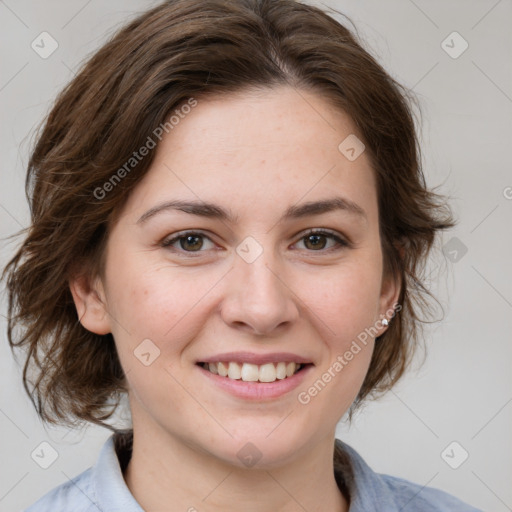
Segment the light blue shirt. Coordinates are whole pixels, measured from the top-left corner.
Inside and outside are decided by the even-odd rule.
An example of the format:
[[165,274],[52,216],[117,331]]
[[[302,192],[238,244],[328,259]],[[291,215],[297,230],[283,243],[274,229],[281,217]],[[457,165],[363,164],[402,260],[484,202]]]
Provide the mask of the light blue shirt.
[[[339,440],[335,441],[349,457],[353,472],[353,478],[349,482],[350,504],[349,512],[483,512],[462,502],[456,498],[442,491],[428,487],[424,487],[400,478],[379,474],[373,471],[356,451]],[[144,512],[130,492],[124,480],[119,460],[115,448],[113,434],[105,443],[95,465],[71,480],[53,489],[24,512]]]

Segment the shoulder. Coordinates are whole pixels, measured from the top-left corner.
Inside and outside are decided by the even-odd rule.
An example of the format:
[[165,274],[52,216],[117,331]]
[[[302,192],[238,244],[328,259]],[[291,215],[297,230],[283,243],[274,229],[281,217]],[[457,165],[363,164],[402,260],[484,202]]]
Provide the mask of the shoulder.
[[71,510],[74,512],[97,512],[98,510],[96,503],[94,487],[92,483],[91,472],[90,468],[74,478],[53,489],[25,510],[24,512],[67,512]]
[[449,494],[436,488],[423,486],[404,479],[388,475],[379,474],[379,476],[389,490],[400,509],[404,511],[439,512],[483,512]]
[[124,480],[122,470],[131,455],[131,434],[127,432],[117,432],[106,440],[101,450],[95,465],[84,471],[74,478],[53,489],[23,512],[96,512],[103,511],[144,512],[130,492]]
[[[451,495],[438,489],[417,484],[402,478],[381,474],[374,472],[357,452],[350,446],[337,439],[335,457],[342,462],[344,457],[349,460],[350,471],[346,482],[351,501],[350,511],[361,512],[375,511],[384,512],[482,512]],[[344,464],[338,464],[338,468],[342,468]],[[339,479],[345,478],[340,475]]]

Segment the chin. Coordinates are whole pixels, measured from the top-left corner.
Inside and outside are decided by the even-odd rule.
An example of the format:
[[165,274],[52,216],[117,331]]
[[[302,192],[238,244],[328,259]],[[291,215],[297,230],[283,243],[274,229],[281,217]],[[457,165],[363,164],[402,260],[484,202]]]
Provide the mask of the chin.
[[298,453],[305,443],[306,434],[301,436],[292,434],[285,428],[281,431],[281,426],[276,428],[279,422],[274,422],[273,427],[269,428],[249,428],[232,438],[226,439],[225,443],[219,442],[213,451],[210,447],[209,452],[226,463],[239,468],[267,470],[278,468],[290,463],[296,458]]

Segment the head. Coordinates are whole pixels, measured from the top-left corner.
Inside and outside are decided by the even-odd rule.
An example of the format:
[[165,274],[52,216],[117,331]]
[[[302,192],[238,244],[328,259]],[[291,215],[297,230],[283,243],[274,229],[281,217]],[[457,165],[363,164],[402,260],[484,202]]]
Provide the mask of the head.
[[[166,2],[137,18],[98,51],[58,98],[40,134],[29,163],[27,186],[33,222],[21,247],[6,269],[10,297],[9,343],[26,348],[25,385],[45,421],[87,421],[106,425],[124,393],[128,393],[135,425],[149,425],[230,461],[245,439],[282,459],[332,433],[342,414],[389,389],[405,371],[419,336],[418,314],[428,293],[420,282],[421,271],[438,231],[454,225],[442,198],[426,187],[408,93],[381,68],[345,27],[315,7],[288,0],[266,1],[179,0]],[[229,352],[295,354],[309,363],[296,390],[264,402],[241,399],[212,386],[202,366]],[[285,438],[266,435],[293,409]]]

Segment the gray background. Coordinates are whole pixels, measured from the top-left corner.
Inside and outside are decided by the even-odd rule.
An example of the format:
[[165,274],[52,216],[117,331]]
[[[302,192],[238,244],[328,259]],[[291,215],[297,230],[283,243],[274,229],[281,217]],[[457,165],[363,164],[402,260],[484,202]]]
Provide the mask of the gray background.
[[[445,236],[430,261],[431,287],[445,308],[445,318],[426,331],[427,361],[420,369],[414,370],[380,401],[368,404],[355,418],[351,427],[341,423],[337,435],[356,448],[374,469],[447,491],[480,508],[500,512],[512,510],[512,378],[511,365],[512,299],[511,256],[512,172],[510,150],[512,139],[512,1],[422,0],[332,0],[326,3],[351,16],[368,48],[394,77],[418,93],[423,111],[422,139],[426,177],[430,186],[443,183],[442,191],[450,196],[460,224]],[[1,48],[0,103],[2,111],[1,138],[0,237],[10,235],[28,223],[28,209],[23,191],[24,171],[34,130],[48,111],[57,92],[71,79],[78,64],[134,13],[156,4],[147,0],[72,0],[66,1],[0,0]],[[93,464],[109,432],[92,426],[78,431],[42,426],[22,389],[20,371],[6,343],[4,316],[1,320],[0,369],[0,511],[20,510],[49,490]],[[41,442],[49,442],[59,455],[55,462],[45,471],[30,456]],[[43,31],[49,32],[60,47],[45,60],[31,48],[31,43]],[[441,44],[455,30],[470,44],[458,58],[451,58]],[[5,264],[15,245],[1,242],[0,264]],[[448,38],[452,54],[462,49],[463,40]],[[448,466],[460,463],[464,449],[470,457],[456,469]],[[453,451],[444,449],[455,440],[458,444]]]

